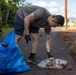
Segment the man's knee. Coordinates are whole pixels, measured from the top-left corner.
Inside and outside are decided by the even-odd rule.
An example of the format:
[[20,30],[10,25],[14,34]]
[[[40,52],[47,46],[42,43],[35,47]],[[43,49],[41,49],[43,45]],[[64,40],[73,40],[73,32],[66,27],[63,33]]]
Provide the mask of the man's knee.
[[40,38],[39,34],[33,34],[32,36],[34,41],[39,41],[39,36]]

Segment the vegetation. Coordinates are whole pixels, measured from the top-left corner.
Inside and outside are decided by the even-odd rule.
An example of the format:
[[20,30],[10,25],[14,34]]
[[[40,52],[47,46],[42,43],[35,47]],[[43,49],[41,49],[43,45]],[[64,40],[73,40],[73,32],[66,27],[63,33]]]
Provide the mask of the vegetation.
[[[15,16],[15,14],[18,8],[20,8],[21,6],[23,6],[23,5],[30,5],[30,3],[26,2],[26,0],[0,0],[0,29],[2,27],[2,29],[4,33],[4,27],[6,30],[5,31],[7,30],[7,28],[11,29],[11,26],[13,28],[13,25],[15,25],[13,24],[14,16]],[[24,2],[25,1],[25,2]]]
[[5,34],[10,31],[14,29],[13,27],[6,27],[8,28],[2,27],[2,33]]

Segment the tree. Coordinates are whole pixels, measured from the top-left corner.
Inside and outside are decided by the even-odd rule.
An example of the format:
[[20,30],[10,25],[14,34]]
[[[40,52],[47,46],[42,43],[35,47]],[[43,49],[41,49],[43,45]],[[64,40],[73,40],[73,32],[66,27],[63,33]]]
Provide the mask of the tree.
[[2,25],[2,16],[1,7],[1,3],[0,5],[0,28]]
[[[0,22],[1,25],[5,25],[8,24],[9,25],[13,25],[14,16],[18,8],[20,7],[24,4],[25,5],[30,5],[30,3],[29,3],[24,0],[7,0],[9,1],[4,0],[0,0],[0,20],[1,24]],[[24,1],[25,1],[25,2],[24,3]]]
[[3,5],[5,1],[4,0],[0,0],[0,27],[2,27],[2,3]]

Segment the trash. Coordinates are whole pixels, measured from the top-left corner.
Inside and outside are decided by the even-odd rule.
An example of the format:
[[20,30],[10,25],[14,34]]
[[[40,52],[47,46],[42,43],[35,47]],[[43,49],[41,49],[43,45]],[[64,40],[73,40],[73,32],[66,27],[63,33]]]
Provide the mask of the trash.
[[17,43],[16,43],[14,30],[6,34],[0,42],[0,74],[5,74],[3,75],[8,74],[6,75],[11,74],[22,72],[25,72],[31,70],[31,69],[25,62],[23,58],[22,52],[21,51]]
[[47,59],[46,59],[40,62],[37,66],[41,68],[45,68],[56,69],[61,69],[65,68],[68,62],[68,61],[62,59],[58,59],[50,60],[49,58]]

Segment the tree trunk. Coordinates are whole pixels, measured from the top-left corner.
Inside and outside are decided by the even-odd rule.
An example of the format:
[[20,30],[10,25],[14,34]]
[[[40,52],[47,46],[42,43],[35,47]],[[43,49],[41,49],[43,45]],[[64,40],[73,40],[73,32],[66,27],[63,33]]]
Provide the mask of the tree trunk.
[[2,25],[2,16],[1,7],[1,3],[0,6],[0,29]]
[[6,20],[5,18],[5,23],[7,23],[10,11],[10,7],[8,7],[7,9]]

